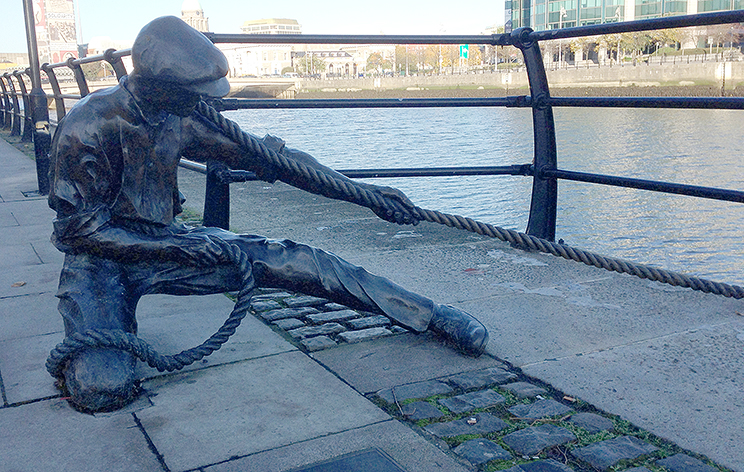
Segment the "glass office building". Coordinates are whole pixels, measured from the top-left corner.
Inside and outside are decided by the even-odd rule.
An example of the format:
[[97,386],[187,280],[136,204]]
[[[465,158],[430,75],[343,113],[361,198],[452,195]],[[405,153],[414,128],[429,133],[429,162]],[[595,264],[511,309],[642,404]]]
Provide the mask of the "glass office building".
[[507,31],[521,27],[529,27],[537,31],[560,28],[624,21],[630,21],[664,16],[744,9],[744,0],[561,0],[557,1],[545,0],[506,0],[505,5],[507,22],[506,27]]

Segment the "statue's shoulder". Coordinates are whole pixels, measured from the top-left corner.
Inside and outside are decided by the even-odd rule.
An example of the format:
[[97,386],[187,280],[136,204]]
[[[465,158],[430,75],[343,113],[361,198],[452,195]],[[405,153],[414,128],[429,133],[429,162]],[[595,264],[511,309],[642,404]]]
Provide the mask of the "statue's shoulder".
[[82,109],[87,113],[109,110],[116,107],[121,107],[131,97],[124,87],[120,83],[118,85],[95,91],[89,94],[76,103],[67,114],[80,114]]
[[[130,93],[119,84],[115,86],[93,92],[80,100],[69,110],[60,122],[57,132],[63,135],[69,133],[75,134],[84,133],[89,133],[111,121],[115,117],[123,117],[132,113],[128,110],[132,107],[128,103],[131,99]],[[94,123],[98,126],[90,126]]]

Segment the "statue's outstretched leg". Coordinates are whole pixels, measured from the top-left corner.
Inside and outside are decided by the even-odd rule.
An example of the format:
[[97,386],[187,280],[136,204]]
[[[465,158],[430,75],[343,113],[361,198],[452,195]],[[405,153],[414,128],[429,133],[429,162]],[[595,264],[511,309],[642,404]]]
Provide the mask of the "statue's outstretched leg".
[[488,341],[488,332],[479,321],[467,313],[451,306],[437,304],[427,298],[404,289],[386,278],[377,276],[334,255],[316,248],[286,240],[270,240],[253,236],[241,236],[226,232],[220,232],[213,235],[238,244],[252,259],[254,276],[259,286],[278,287],[327,298],[351,307],[383,313],[403,325],[419,332],[429,329],[447,338],[460,350],[470,355],[479,356],[484,352]]

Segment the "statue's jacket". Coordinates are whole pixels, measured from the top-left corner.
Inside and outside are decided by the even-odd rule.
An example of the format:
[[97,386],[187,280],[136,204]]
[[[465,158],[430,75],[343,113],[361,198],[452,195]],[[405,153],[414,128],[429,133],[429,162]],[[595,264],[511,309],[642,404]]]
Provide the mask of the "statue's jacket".
[[[52,240],[58,249],[65,252],[73,252],[85,245],[82,241],[109,225],[133,230],[127,234],[157,234],[163,231],[178,232],[173,219],[182,209],[183,198],[178,190],[177,167],[182,155],[202,162],[215,156],[231,165],[245,165],[246,157],[237,144],[227,138],[212,125],[196,115],[184,118],[163,112],[155,116],[145,115],[127,88],[127,76],[117,86],[90,94],[84,98],[61,120],[52,144],[49,205],[57,212]],[[257,165],[252,167],[266,180],[274,180],[267,170]]]

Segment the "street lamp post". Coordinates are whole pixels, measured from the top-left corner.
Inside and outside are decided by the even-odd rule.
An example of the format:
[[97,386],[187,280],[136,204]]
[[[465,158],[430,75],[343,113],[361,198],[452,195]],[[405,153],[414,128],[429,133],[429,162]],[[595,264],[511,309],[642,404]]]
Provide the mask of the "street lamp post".
[[[620,45],[621,37],[619,33],[618,35],[617,58],[617,61],[619,65],[620,63]],[[620,7],[616,7],[615,17],[617,18],[617,22],[620,22],[621,15],[620,11]]]
[[[562,7],[561,6],[559,17],[559,29],[562,29],[563,22],[563,18],[567,16],[566,8]],[[561,66],[563,61],[562,58],[562,40],[563,39],[559,40],[559,69]]]
[[47,195],[50,189],[48,177],[48,171],[50,163],[48,153],[51,143],[47,98],[41,84],[40,68],[35,27],[35,22],[33,8],[31,0],[23,0],[24,12],[32,89],[29,94],[32,116],[34,125],[33,138],[36,162],[38,190],[41,195]]

